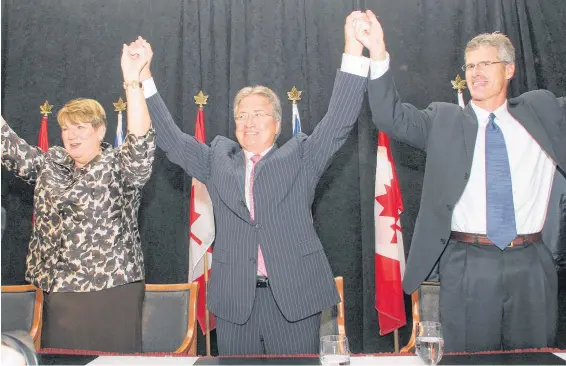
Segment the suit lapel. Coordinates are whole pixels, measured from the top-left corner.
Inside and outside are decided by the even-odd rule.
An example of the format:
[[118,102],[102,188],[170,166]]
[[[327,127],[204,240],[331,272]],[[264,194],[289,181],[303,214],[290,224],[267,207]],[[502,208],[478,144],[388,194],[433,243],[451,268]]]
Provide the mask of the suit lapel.
[[254,185],[258,183],[258,178],[261,177],[261,173],[263,169],[264,166],[277,150],[277,145],[275,144],[271,150],[269,150],[262,159],[256,163],[254,170]]
[[464,138],[465,148],[468,160],[468,167],[467,171],[469,172],[471,168],[475,147],[478,129],[478,125],[477,118],[470,103],[468,103],[464,110],[463,132]]
[[258,179],[261,175],[262,169],[268,160],[269,159],[270,159],[277,149],[277,145],[274,145],[272,149],[264,156],[259,161],[255,166],[254,171],[254,184],[256,183]]
[[549,156],[556,162],[556,155],[552,146],[552,144],[547,134],[544,130],[540,121],[534,112],[524,103],[517,100],[517,98],[509,99],[508,111],[526,130]]
[[245,201],[245,175],[246,171],[245,158],[244,150],[240,150],[237,154],[234,155],[233,160],[233,170],[238,188],[239,192],[239,199]]

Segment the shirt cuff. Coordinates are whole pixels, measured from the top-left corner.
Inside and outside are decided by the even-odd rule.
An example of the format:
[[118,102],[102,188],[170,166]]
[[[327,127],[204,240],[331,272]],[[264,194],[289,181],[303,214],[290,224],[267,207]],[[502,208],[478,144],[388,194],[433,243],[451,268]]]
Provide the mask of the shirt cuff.
[[153,78],[152,77],[142,81],[144,96],[146,99],[152,96],[157,93],[157,91],[155,83]]
[[364,77],[368,77],[370,62],[369,58],[361,56],[355,56],[343,53],[342,58],[341,71],[352,74]]
[[385,60],[379,61],[377,61],[371,60],[370,73],[370,79],[372,80],[377,79],[384,75],[389,69],[390,63],[390,57],[388,53],[386,53],[386,57]]

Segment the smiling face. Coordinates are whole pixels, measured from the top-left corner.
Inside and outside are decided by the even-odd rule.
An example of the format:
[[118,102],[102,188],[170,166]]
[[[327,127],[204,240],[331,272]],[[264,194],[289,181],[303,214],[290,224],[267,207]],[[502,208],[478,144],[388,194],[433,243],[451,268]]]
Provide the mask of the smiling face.
[[99,154],[101,150],[101,146],[106,130],[106,121],[104,109],[97,101],[90,99],[77,99],[69,102],[58,112],[57,118],[62,131],[62,138],[64,147],[67,152],[75,161],[75,166],[82,167]]
[[496,47],[485,45],[466,51],[466,65],[475,65],[475,68],[466,70],[466,78],[470,93],[475,104],[484,109],[490,111],[494,110],[503,104],[507,97],[507,90],[509,81],[513,76],[516,66],[512,63],[503,62],[499,57],[498,50]]
[[238,104],[235,115],[236,125],[236,136],[240,144],[244,150],[257,154],[261,153],[273,145],[280,131],[281,123],[274,116],[273,107],[269,99],[260,95],[252,94],[242,99]]
[[61,126],[62,132],[62,138],[65,150],[76,161],[76,166],[81,167],[85,165],[100,153],[101,145],[106,130],[105,126],[99,126],[98,128],[94,128],[92,124],[88,122],[84,123],[81,122],[77,123],[68,123]]

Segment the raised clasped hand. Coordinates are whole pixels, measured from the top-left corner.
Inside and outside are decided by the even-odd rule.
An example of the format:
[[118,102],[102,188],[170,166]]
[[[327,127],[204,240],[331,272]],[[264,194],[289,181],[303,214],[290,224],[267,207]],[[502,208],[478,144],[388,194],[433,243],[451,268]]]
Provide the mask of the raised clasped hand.
[[132,42],[128,45],[124,44],[123,47],[121,61],[121,65],[125,80],[139,80],[141,72],[151,60],[152,54],[151,48],[147,42],[140,37],[137,40]]
[[375,14],[371,10],[367,10],[364,14],[364,17],[360,17],[356,19],[355,24],[353,24],[353,33],[356,39],[365,47],[369,50],[371,58],[375,60],[385,60],[386,54],[383,30],[381,25]]

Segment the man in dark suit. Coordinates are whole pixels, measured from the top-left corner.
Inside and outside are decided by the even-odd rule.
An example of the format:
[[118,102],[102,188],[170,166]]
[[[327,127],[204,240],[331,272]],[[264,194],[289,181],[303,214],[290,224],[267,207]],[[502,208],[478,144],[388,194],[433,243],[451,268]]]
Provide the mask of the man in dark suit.
[[[319,342],[320,313],[340,301],[329,264],[313,225],[311,208],[317,183],[336,151],[343,145],[356,121],[361,107],[367,82],[369,59],[361,70],[348,68],[348,57],[361,56],[363,48],[353,33],[362,29],[354,26],[354,20],[362,14],[354,11],[347,19],[345,27],[345,48],[341,70],[337,74],[328,112],[310,135],[300,134],[280,147],[274,145],[281,128],[281,108],[278,96],[265,86],[244,87],[235,97],[234,108],[237,143],[221,136],[215,138],[209,146],[202,144],[178,128],[156,89],[149,70],[141,71],[144,89],[152,121],[157,133],[157,145],[166,152],[168,158],[207,186],[213,205],[216,224],[216,235],[208,299],[209,310],[217,317],[217,340],[220,354],[278,354],[317,353]],[[129,45],[134,53],[136,47],[151,48],[142,38]]]
[[507,100],[508,85],[515,72],[514,47],[505,35],[497,33],[479,35],[466,44],[464,68],[472,100],[465,109],[450,103],[432,103],[427,109],[419,110],[409,104],[402,103],[393,81],[380,23],[371,11],[366,11],[371,30],[358,39],[371,51],[371,80],[368,85],[370,106],[376,127],[396,139],[426,151],[427,157],[421,202],[403,283],[404,290],[411,294],[425,279],[439,260],[440,292],[440,318],[443,327],[446,351],[477,351],[552,346],[555,337],[557,314],[557,276],[551,254],[542,241],[540,232],[545,220],[553,178],[557,165],[564,171],[566,167],[566,123],[564,100],[545,90],[532,91]]

